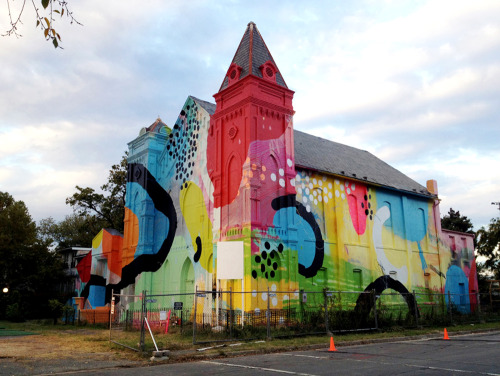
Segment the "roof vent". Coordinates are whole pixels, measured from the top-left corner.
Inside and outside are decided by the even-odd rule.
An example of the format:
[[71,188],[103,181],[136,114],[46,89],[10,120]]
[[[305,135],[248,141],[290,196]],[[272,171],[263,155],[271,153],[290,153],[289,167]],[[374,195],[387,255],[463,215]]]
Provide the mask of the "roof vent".
[[267,80],[272,82],[276,82],[276,79],[277,67],[269,60],[262,64],[259,68],[263,78]]
[[363,176],[363,179],[366,180],[367,180],[367,176]]
[[345,175],[345,171],[341,171],[339,172],[343,175]]
[[351,175],[354,177],[356,177],[356,174],[354,173]]
[[239,80],[241,72],[242,72],[242,67],[234,63],[232,63],[229,68],[226,74],[226,76],[228,79],[228,86]]

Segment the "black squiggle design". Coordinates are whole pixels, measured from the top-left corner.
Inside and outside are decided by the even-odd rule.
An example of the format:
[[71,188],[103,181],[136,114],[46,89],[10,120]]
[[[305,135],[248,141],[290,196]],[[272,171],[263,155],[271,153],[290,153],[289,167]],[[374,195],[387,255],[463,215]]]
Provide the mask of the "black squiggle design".
[[197,250],[193,258],[194,262],[198,262],[200,259],[202,251],[202,244],[200,236],[197,236],[196,241],[196,246]]
[[122,289],[135,282],[135,278],[142,272],[154,272],[159,269],[167,257],[173,243],[177,226],[177,215],[174,204],[170,196],[160,185],[144,165],[136,163],[130,163],[128,167],[127,182],[133,182],[137,183],[143,187],[151,198],[156,209],[162,213],[168,218],[169,224],[168,232],[165,240],[164,240],[157,253],[153,254],[143,254],[137,257],[130,263],[122,268],[122,272],[121,281],[116,284],[107,286],[107,301],[111,294],[111,289],[117,291]]
[[296,201],[296,194],[291,194],[289,195],[281,196],[274,199],[271,204],[272,208],[276,211],[289,207],[295,207],[299,216],[303,218],[311,227],[315,236],[315,253],[314,258],[310,266],[306,267],[299,263],[299,274],[300,274],[307,278],[314,277],[322,266],[324,258],[324,243],[320,229],[312,213],[307,211],[305,207],[301,203]]
[[106,279],[103,277],[98,275],[92,274],[91,275],[89,280],[80,294],[81,298],[82,297],[88,298],[90,289],[90,286],[94,285],[95,286],[102,286],[102,287],[106,286]]

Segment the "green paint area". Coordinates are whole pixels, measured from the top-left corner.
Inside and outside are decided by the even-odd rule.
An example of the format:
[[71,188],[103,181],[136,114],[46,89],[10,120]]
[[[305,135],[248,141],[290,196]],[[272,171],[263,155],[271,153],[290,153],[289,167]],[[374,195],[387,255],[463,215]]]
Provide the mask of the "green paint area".
[[37,335],[37,333],[24,331],[20,330],[13,330],[0,328],[0,337],[15,336],[22,336],[33,335]]

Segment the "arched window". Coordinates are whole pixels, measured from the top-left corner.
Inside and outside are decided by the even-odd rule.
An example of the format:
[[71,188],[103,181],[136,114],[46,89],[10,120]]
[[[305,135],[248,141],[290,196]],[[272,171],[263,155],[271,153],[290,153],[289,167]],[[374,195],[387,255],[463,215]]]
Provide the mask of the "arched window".
[[[186,257],[181,270],[180,281],[180,293],[195,293],[194,278],[194,270],[193,265],[190,259]],[[193,296],[188,295],[184,295],[182,299],[185,308],[191,308],[193,301]]]
[[[226,190],[222,193],[230,196],[230,192],[237,192],[240,188],[242,173],[241,167],[242,165],[239,157],[237,154],[233,154],[229,159],[227,166],[227,172]],[[237,208],[234,204],[234,202],[228,202],[226,213],[226,225],[234,225],[241,222],[242,208]],[[238,197],[235,194],[234,197]]]

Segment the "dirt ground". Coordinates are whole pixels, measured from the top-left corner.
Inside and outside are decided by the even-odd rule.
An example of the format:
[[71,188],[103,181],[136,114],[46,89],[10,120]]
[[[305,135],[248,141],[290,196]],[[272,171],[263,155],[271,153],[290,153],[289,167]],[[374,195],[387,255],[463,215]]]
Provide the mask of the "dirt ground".
[[140,357],[132,352],[114,348],[103,333],[90,331],[84,333],[80,330],[77,337],[73,331],[63,331],[59,333],[9,337],[0,337],[0,375],[34,375],[55,374],[73,371],[99,369],[117,367],[132,367],[146,364],[147,360]]

